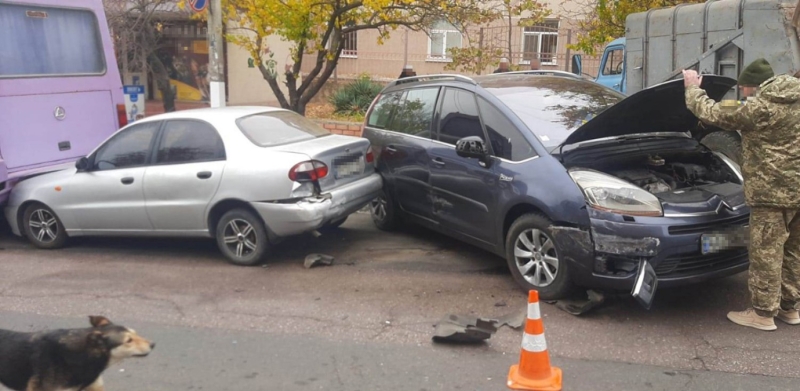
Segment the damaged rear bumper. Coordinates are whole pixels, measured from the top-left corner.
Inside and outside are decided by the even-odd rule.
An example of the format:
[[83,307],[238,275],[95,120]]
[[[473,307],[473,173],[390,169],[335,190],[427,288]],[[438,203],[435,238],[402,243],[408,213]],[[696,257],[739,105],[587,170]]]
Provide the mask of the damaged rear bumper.
[[573,267],[570,272],[576,284],[588,288],[629,291],[634,287],[641,262],[646,261],[652,266],[658,279],[658,287],[672,287],[696,283],[737,274],[748,269],[749,261],[746,247],[735,247],[708,254],[703,254],[701,238],[704,234],[725,230],[738,229],[741,236],[750,211],[739,211],[723,216],[690,217],[677,219],[660,217],[636,218],[635,222],[613,220],[622,216],[592,216],[590,229],[563,227],[554,228],[553,236],[561,252],[559,256]]
[[359,210],[379,195],[382,188],[382,179],[379,174],[375,173],[368,177],[335,189],[329,192],[318,196],[289,201],[261,202],[255,202],[251,203],[271,231],[278,236],[282,237],[299,234],[315,230],[329,222],[341,219]]

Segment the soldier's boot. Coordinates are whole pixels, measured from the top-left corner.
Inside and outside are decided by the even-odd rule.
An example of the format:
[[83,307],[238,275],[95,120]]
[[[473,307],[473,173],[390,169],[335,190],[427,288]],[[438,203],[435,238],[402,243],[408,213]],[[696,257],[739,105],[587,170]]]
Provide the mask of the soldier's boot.
[[800,325],[800,311],[792,309],[793,310],[785,310],[781,308],[778,312],[777,318],[786,323],[792,325]]
[[727,316],[729,320],[739,325],[753,328],[765,331],[772,331],[777,329],[773,317],[764,317],[757,314],[753,308],[747,308],[749,309],[739,312],[735,311],[729,312]]

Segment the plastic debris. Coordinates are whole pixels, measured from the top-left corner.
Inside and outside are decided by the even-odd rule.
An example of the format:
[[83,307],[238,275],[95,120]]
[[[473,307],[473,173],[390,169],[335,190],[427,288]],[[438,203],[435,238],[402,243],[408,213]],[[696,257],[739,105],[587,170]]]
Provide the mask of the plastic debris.
[[592,309],[597,307],[604,303],[606,299],[605,295],[603,293],[592,290],[588,290],[587,293],[588,299],[570,299],[546,302],[549,304],[553,304],[558,308],[572,315],[579,316],[588,312]]
[[515,329],[521,328],[526,320],[527,308],[521,310],[501,317],[496,319],[471,316],[449,315],[434,326],[435,328],[433,339],[434,342],[477,343],[490,339],[495,334],[498,329],[505,326]]
[[332,264],[334,260],[333,256],[322,254],[309,254],[305,259],[304,267],[308,269],[316,266],[323,265],[327,266]]

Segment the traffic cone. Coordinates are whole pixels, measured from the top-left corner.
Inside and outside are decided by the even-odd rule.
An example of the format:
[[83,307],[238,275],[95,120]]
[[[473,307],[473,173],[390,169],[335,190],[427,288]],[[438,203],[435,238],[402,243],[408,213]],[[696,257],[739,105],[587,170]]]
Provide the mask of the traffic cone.
[[521,354],[519,364],[511,366],[508,377],[507,387],[514,390],[537,391],[557,391],[562,389],[562,370],[556,367],[551,367],[544,334],[544,329],[539,306],[538,291],[532,289],[529,293],[527,318],[521,346]]

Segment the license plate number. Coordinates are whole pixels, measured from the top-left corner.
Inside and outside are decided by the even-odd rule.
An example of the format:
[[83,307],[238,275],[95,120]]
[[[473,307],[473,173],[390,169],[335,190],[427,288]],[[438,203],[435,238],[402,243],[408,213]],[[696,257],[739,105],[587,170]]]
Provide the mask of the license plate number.
[[365,162],[362,156],[357,157],[357,158],[344,161],[337,162],[335,169],[337,179],[361,174],[365,171]]
[[701,253],[705,255],[733,248],[747,247],[749,240],[749,226],[743,226],[735,229],[721,232],[716,232],[704,234],[701,235]]

